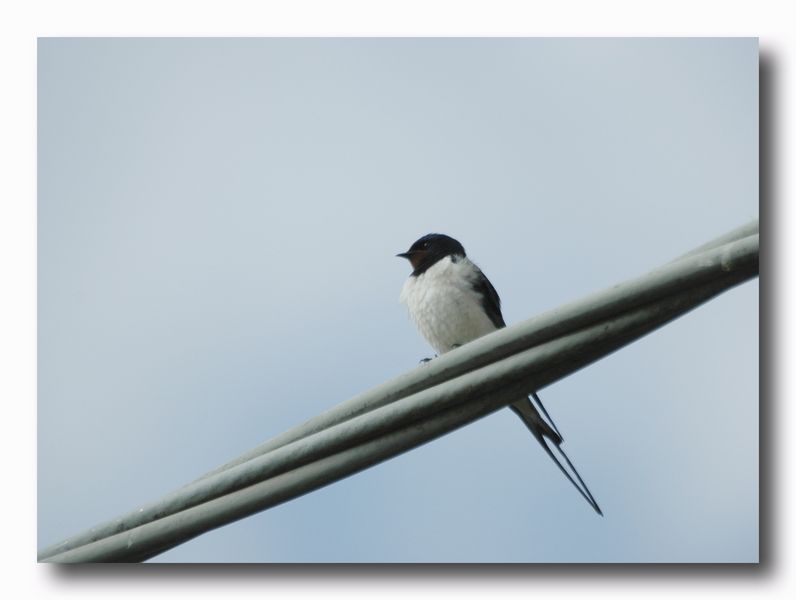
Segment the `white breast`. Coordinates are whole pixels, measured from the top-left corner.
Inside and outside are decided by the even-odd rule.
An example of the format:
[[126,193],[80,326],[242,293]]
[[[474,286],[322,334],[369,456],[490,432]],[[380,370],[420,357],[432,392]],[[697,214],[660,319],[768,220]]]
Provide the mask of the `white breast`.
[[400,300],[407,305],[411,316],[423,335],[439,355],[457,347],[497,329],[483,309],[480,302],[481,298],[473,289],[472,284],[478,274],[477,268],[468,258],[457,258],[455,263],[449,256],[436,263],[422,274],[416,277],[410,277],[406,282],[401,293]]

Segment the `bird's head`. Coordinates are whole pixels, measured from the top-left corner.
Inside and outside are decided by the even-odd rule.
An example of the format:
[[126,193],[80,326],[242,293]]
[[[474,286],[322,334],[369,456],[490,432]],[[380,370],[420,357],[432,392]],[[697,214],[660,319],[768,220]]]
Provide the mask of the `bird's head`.
[[408,259],[414,270],[413,275],[419,275],[440,260],[448,256],[459,257],[466,257],[464,247],[455,239],[443,234],[431,233],[422,237],[413,243],[409,250],[396,256]]

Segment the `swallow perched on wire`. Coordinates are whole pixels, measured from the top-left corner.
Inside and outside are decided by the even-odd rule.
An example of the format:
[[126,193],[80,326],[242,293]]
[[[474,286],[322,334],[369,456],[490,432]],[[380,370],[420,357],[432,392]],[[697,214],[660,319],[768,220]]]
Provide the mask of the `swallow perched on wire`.
[[[501,311],[498,293],[485,275],[467,256],[461,243],[446,235],[433,233],[421,237],[406,251],[396,256],[408,259],[414,269],[402,288],[400,300],[407,305],[410,314],[422,334],[439,355],[505,326]],[[602,516],[601,509],[561,446],[563,439],[535,391],[531,396],[510,404],[510,408],[520,418],[556,465],[596,512]],[[555,455],[554,450],[563,457],[564,463]]]

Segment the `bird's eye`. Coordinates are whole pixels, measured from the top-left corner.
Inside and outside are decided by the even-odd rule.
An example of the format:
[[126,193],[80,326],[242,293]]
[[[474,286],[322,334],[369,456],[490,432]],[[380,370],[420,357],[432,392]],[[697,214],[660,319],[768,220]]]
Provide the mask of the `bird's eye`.
[[421,248],[426,249],[428,248],[428,242],[424,242],[421,244]]

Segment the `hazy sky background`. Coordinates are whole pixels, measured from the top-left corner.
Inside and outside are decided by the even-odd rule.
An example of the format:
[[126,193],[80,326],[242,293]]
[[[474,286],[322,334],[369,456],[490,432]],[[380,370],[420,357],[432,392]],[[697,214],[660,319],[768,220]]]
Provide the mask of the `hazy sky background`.
[[[482,39],[44,39],[39,42],[38,546],[48,545],[159,497],[271,437],[415,365],[431,353],[397,299],[409,265],[393,256],[421,235],[435,230],[457,237],[499,290],[509,324],[635,276],[758,216],[757,39]],[[308,562],[451,561],[756,561],[758,556],[758,283],[735,288],[704,307],[541,392],[572,457],[606,514],[600,519],[562,477],[513,413],[504,411],[339,483],[203,536],[158,557],[158,561]]]

